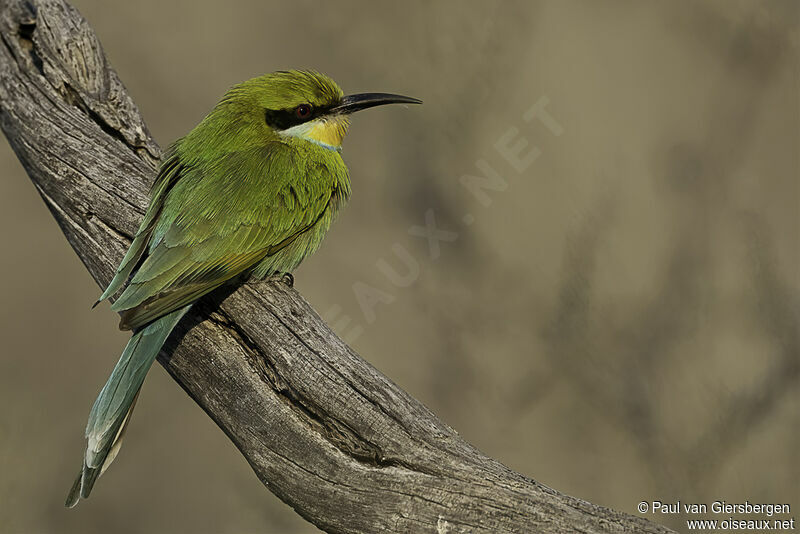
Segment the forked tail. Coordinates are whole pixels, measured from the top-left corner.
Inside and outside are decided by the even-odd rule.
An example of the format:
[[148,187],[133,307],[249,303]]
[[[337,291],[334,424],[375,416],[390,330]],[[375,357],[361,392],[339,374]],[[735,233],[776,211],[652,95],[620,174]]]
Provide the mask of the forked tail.
[[182,317],[189,309],[190,305],[163,316],[135,332],[125,348],[118,362],[96,400],[90,413],[86,430],[87,446],[82,467],[70,491],[65,504],[69,507],[75,506],[82,497],[87,499],[97,479],[114,459],[121,445],[122,439],[141,386],[147,373],[167,338]]

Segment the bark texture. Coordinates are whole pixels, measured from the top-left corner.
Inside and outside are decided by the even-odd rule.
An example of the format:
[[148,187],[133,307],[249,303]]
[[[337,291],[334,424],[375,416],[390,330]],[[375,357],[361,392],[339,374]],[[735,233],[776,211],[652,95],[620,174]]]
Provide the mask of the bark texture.
[[[507,468],[469,445],[421,404],[391,382],[340,340],[297,292],[280,282],[270,282],[210,296],[184,319],[158,360],[236,445],[265,485],[309,521],[331,533],[422,532],[448,533],[673,532],[659,525],[567,496]],[[160,154],[135,105],[110,66],[92,29],[74,8],[63,0],[8,0],[0,4],[0,125],[31,179],[81,260],[101,286],[109,281],[141,219]]]

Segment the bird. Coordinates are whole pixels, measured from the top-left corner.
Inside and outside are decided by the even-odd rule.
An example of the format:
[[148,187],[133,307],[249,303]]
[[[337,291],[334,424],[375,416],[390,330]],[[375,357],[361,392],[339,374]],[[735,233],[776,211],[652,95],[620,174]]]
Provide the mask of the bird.
[[200,123],[166,150],[150,192],[150,201],[140,226],[113,277],[95,305],[121,292],[110,308],[120,314],[120,329],[133,331],[130,340],[91,408],[85,433],[87,442],[82,464],[64,505],[70,508],[89,496],[97,480],[117,455],[146,374],[173,329],[198,299],[218,288],[288,274],[318,248],[337,215],[352,192],[348,170],[340,154],[353,112],[388,104],[422,104],[420,99],[388,93],[365,93],[346,95],[330,77],[312,70],[288,70],[266,74],[233,86]]

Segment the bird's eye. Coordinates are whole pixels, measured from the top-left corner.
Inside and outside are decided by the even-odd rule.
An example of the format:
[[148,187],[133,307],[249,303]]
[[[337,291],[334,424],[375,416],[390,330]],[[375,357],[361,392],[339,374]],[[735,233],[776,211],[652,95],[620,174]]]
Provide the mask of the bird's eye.
[[300,104],[295,110],[295,115],[300,119],[306,119],[310,117],[312,112],[312,107],[308,104]]

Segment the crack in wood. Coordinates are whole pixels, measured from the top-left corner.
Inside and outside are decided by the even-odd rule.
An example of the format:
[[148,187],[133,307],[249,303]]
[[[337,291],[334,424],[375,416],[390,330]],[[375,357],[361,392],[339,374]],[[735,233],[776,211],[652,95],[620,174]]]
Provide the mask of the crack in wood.
[[84,113],[104,132],[111,137],[121,142],[135,153],[141,148],[130,143],[119,129],[112,126],[98,113],[85,103],[81,95],[69,82],[64,81],[62,87],[62,94],[66,102],[78,108]]
[[[359,357],[327,327],[295,290],[271,287],[261,297],[245,291],[236,295],[237,307],[205,306],[202,301],[179,327],[183,335],[159,361],[234,442],[264,483],[308,520],[330,532],[353,534],[390,530],[394,532],[433,532],[446,521],[450,532],[490,533],[505,532],[670,533],[659,525],[563,495],[505,467],[471,447],[428,410]],[[160,150],[150,137],[135,105],[106,61],[91,27],[65,0],[0,0],[0,126],[74,249],[94,278],[105,282],[124,252],[118,243],[131,237],[117,226],[141,218],[141,211],[118,197],[120,193],[144,196],[144,185]],[[270,357],[271,344],[246,334],[262,330],[301,342],[290,365],[322,371],[318,374],[289,373]],[[269,414],[254,414],[237,406],[277,405],[275,399],[289,407]],[[65,164],[86,180],[62,179]],[[72,81],[76,66],[88,66],[92,68]],[[269,439],[287,433],[299,439]],[[86,116],[100,127],[85,128]],[[106,190],[114,179],[114,195]],[[320,438],[333,449],[319,447]]]
[[360,436],[345,424],[323,410],[312,400],[302,396],[286,381],[257,344],[234,322],[220,309],[208,317],[213,322],[228,331],[237,341],[244,351],[251,366],[280,399],[291,408],[306,425],[317,432],[340,451],[358,462],[374,467],[398,467],[411,468],[402,462],[387,458],[380,447]]
[[33,21],[28,23],[20,22],[18,28],[18,38],[21,48],[27,51],[34,66],[39,73],[44,77],[44,69],[42,57],[37,53],[33,38],[33,34],[36,27],[35,18]]

